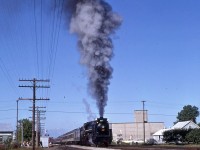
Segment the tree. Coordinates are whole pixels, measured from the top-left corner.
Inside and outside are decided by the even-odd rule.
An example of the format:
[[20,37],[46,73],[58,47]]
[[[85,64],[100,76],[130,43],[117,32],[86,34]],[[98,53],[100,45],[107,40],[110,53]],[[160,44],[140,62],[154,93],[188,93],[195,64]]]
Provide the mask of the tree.
[[195,124],[196,122],[196,117],[200,116],[199,115],[199,112],[197,107],[195,106],[187,105],[182,108],[184,109],[180,111],[182,112],[178,112],[177,121],[177,122],[181,121],[185,121],[192,120]]
[[23,135],[24,141],[30,141],[32,137],[32,122],[30,120],[26,119],[21,119],[23,120],[19,120],[20,126],[18,132],[18,136],[20,141],[22,141],[22,137],[21,139],[22,135],[22,128],[23,130]]

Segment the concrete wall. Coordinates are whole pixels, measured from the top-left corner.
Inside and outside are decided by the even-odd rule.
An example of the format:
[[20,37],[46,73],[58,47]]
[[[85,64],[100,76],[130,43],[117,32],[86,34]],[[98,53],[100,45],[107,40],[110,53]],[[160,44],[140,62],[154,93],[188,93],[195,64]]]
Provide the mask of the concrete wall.
[[[138,123],[134,122],[136,123],[111,123],[110,126],[112,127],[113,139],[113,140],[117,140],[119,137],[120,134],[124,141],[125,140],[143,140],[143,123]],[[153,133],[154,133],[159,130],[164,128],[164,123],[162,122],[148,122],[150,123],[145,123],[145,140],[152,138]]]
[[148,122],[148,114],[147,110],[142,111],[144,110],[135,110],[134,113],[134,122],[143,122],[143,114],[144,116],[144,121]]
[[143,118],[143,114],[144,115],[145,129],[145,140],[148,140],[149,138],[153,138],[153,134],[159,130],[164,128],[164,123],[162,122],[148,122],[148,111],[146,110],[135,110],[134,113],[134,122],[126,123],[111,123],[110,126],[112,129],[113,136],[113,140],[115,140],[115,141],[120,138],[123,138],[123,140],[132,140],[136,141],[141,140],[143,141],[144,137]]

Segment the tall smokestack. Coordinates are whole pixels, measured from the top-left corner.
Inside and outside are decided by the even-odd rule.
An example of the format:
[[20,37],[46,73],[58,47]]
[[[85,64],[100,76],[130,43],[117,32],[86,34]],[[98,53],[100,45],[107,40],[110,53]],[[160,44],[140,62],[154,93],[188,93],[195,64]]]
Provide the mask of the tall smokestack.
[[70,8],[71,15],[70,22],[70,33],[76,33],[78,37],[78,44],[81,56],[80,63],[84,65],[88,68],[88,89],[90,94],[96,101],[99,112],[100,117],[103,117],[104,109],[107,104],[108,97],[107,92],[108,94],[108,86],[110,83],[110,79],[112,76],[113,69],[110,65],[110,61],[113,55],[113,45],[111,40],[110,35],[114,33],[114,30],[120,26],[121,22],[121,18],[116,13],[112,12],[112,8],[109,4],[102,0],[68,0],[68,8]]

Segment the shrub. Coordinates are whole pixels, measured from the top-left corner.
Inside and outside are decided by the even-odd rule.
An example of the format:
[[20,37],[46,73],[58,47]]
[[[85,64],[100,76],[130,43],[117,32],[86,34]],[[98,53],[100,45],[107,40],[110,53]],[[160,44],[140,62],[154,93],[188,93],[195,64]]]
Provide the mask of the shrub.
[[165,143],[168,143],[173,142],[177,144],[181,142],[186,142],[186,135],[192,130],[190,129],[175,129],[171,130],[168,130],[163,133],[163,140],[167,142]]
[[189,142],[191,142],[195,144],[199,144],[200,142],[200,129],[193,129],[191,132],[186,135],[186,140]]
[[11,144],[12,140],[13,139],[9,139],[8,137],[8,139],[4,141],[5,149],[6,150],[11,150],[12,146]]

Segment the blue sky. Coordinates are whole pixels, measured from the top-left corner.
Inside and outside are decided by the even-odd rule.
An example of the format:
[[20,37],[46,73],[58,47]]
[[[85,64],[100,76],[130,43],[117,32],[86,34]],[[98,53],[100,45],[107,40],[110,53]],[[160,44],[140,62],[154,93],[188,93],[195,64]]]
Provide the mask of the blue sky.
[[[133,122],[133,110],[142,109],[142,100],[146,100],[144,108],[148,110],[150,122],[164,122],[166,127],[172,126],[178,113],[182,110],[183,106],[190,104],[199,107],[200,73],[200,1],[196,0],[122,0],[106,0],[112,7],[114,12],[118,13],[123,19],[122,24],[115,34],[111,36],[114,46],[114,56],[110,62],[114,70],[109,88],[107,105],[105,109],[105,117],[109,118],[109,122]],[[93,113],[98,117],[98,111],[95,102],[88,93],[87,88],[87,71],[85,67],[79,64],[80,55],[77,49],[77,37],[69,33],[67,20],[64,10],[62,16],[60,14],[62,3],[56,0],[58,10],[54,11],[54,5],[47,0],[42,1],[42,8],[40,0],[35,0],[35,12],[34,9],[34,1],[20,0],[1,0],[0,11],[0,74],[1,82],[0,87],[1,91],[0,98],[0,122],[5,123],[11,123],[14,129],[16,125],[16,100],[20,97],[27,98],[32,96],[32,89],[28,88],[18,88],[19,85],[28,85],[32,84],[28,82],[19,82],[19,79],[50,79],[50,89],[37,89],[37,97],[50,98],[50,101],[38,101],[36,105],[46,107],[46,113],[45,128],[50,131],[59,132],[63,132],[80,126],[87,121],[88,116],[83,99],[87,100]],[[19,119],[27,118],[31,117],[31,113],[28,108],[32,106],[32,101],[19,101]],[[47,83],[38,83],[38,85],[47,85]]]

